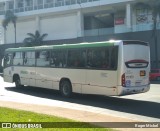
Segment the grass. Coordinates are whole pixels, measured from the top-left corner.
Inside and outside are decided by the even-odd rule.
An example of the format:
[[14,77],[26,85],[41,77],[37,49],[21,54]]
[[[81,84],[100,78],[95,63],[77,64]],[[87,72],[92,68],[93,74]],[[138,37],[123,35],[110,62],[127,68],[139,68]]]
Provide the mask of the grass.
[[[111,131],[111,129],[103,128],[98,128],[97,126],[89,124],[90,123],[85,123],[79,122],[72,120],[71,120],[64,118],[52,116],[42,114],[34,113],[33,112],[17,110],[8,108],[0,107],[0,122],[13,122],[11,123],[18,122],[27,122],[23,124],[33,123],[37,124],[38,123],[42,123],[42,127],[40,130],[40,128],[36,129],[32,128],[28,129],[21,129],[17,128],[13,129],[4,129],[0,128],[1,131],[7,131],[5,130],[16,131],[24,131],[22,130],[29,131],[69,131],[105,131]],[[46,126],[48,125],[46,124],[51,124],[49,125],[55,127],[53,128],[42,128]],[[54,122],[52,123],[44,123],[46,122]],[[59,127],[62,125],[64,127]],[[65,123],[65,128],[64,126]],[[0,127],[2,126],[1,124]],[[60,123],[61,122],[63,123]],[[75,128],[72,128],[73,127]]]

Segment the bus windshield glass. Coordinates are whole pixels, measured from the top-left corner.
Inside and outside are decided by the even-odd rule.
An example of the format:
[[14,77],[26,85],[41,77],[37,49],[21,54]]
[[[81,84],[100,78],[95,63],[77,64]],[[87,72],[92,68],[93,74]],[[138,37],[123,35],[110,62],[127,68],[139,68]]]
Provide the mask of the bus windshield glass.
[[146,68],[148,66],[149,62],[149,46],[142,45],[136,44],[132,43],[134,44],[124,45],[124,60],[126,67],[131,68]]

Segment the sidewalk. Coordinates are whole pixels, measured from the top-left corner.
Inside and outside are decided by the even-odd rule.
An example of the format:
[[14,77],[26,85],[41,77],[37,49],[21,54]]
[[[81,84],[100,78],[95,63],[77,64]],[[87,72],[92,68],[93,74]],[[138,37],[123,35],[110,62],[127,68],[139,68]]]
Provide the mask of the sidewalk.
[[[50,115],[59,116],[57,117],[62,117],[79,121],[86,122],[139,122],[134,120],[124,118],[116,117],[109,115],[105,115],[98,113],[94,113],[86,111],[76,110],[64,108],[58,107],[54,106],[56,107],[44,106],[40,105],[28,104],[4,101],[0,101],[0,107],[6,107],[16,109],[28,111]],[[158,129],[154,129],[148,128],[150,129],[143,128],[145,129],[129,128],[120,128],[116,130],[129,131],[134,131],[141,130],[139,131],[146,130],[150,131],[155,130],[153,131],[157,130],[158,131]],[[96,123],[97,125],[99,124],[97,123]]]

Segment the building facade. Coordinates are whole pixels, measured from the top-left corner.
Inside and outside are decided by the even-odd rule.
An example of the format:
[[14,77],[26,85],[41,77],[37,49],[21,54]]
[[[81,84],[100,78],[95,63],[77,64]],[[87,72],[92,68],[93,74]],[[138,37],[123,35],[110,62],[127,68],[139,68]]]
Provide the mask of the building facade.
[[[155,49],[154,40],[152,37],[153,22],[152,9],[148,8],[143,5],[151,5],[153,4],[152,0],[0,0],[0,24],[1,22],[0,31],[0,44],[7,47],[11,47],[14,43],[15,39],[14,32],[14,28],[13,24],[9,24],[6,31],[2,26],[2,22],[4,19],[4,15],[7,10],[12,10],[17,17],[17,43],[20,45],[27,36],[27,33],[34,33],[37,29],[41,34],[46,33],[49,35],[45,38],[46,45],[47,44],[72,43],[78,42],[91,41],[100,41],[114,39],[136,39],[146,41],[150,43],[151,47],[151,61],[154,68],[155,58]],[[156,29],[160,29],[159,25]],[[159,58],[160,61],[160,54],[158,54]],[[158,48],[160,47],[158,44]]]

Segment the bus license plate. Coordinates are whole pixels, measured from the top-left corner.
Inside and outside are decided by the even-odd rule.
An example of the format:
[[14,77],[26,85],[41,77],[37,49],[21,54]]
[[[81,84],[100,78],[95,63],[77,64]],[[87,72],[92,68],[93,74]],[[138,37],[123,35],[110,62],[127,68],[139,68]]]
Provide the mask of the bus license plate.
[[140,76],[145,76],[146,74],[145,70],[141,70],[140,72]]

